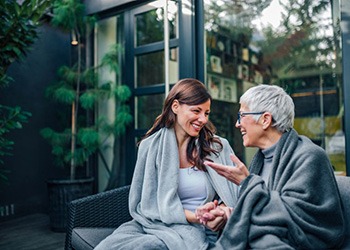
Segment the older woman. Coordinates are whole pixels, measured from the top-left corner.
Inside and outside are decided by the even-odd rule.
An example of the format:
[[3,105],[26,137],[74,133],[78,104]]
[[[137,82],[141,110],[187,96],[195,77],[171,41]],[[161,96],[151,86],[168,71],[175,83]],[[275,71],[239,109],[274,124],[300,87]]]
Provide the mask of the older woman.
[[[259,85],[248,90],[240,99],[240,107],[236,127],[241,131],[244,147],[255,147],[259,149],[252,161],[249,170],[245,166],[236,156],[232,155],[231,159],[235,164],[237,168],[230,168],[224,165],[206,161],[205,164],[240,187],[239,199],[221,236],[213,248],[218,249],[316,249],[335,248],[342,243],[345,228],[339,193],[331,164],[324,150],[305,137],[300,135],[292,128],[294,117],[294,105],[290,96],[281,87],[268,85]],[[197,218],[205,224],[215,217],[211,212],[218,208],[213,204],[209,204],[196,210]]]

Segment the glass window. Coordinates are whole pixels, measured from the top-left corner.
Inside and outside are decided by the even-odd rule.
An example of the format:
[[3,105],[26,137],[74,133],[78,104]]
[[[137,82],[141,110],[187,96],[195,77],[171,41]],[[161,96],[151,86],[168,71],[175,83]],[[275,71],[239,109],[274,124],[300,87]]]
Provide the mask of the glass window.
[[[112,47],[119,42],[118,39],[121,32],[120,27],[122,27],[122,16],[116,16],[100,20],[96,23],[95,30],[95,48],[94,55],[95,65],[100,64],[103,57]],[[107,184],[109,175],[105,168],[112,168],[114,157],[114,152],[115,138],[106,134],[103,140],[104,144],[98,159],[98,164],[100,167],[98,168],[99,184],[99,190],[103,190]],[[100,100],[98,103],[95,115],[97,120],[100,117],[106,117],[111,122],[115,119],[116,103],[114,99],[107,100]],[[99,72],[99,85],[108,82],[114,85],[120,84],[121,74],[117,74],[106,67],[98,68]],[[122,55],[120,55],[120,63],[122,60]]]
[[136,105],[138,110],[136,119],[135,124],[137,130],[139,128],[144,129],[150,129],[153,124],[156,117],[161,113],[164,100],[164,94],[156,94],[154,95],[150,95],[140,96],[135,99]]
[[162,105],[164,100],[164,89],[163,87],[166,83],[166,75],[171,83],[178,81],[179,75],[178,52],[177,43],[175,39],[178,35],[178,1],[168,1],[168,9],[167,16],[169,27],[167,36],[170,38],[169,61],[165,63],[165,42],[164,15],[164,1],[153,1],[141,7],[135,11],[134,22],[135,20],[134,46],[135,76],[134,87],[137,91],[135,98],[135,129],[140,130],[148,130],[152,125],[155,119],[161,112]]
[[[156,42],[162,42],[164,38],[164,15],[163,2],[161,2],[158,8],[149,11],[135,16],[136,22],[136,30],[135,28],[136,36],[136,46],[139,46]],[[169,37],[172,39],[177,37],[177,4],[173,1],[169,1],[168,6],[169,33]]]
[[[137,87],[142,87],[159,84],[164,84],[165,78],[164,53],[164,50],[156,52],[142,55],[136,57],[136,81]],[[170,50],[169,55],[170,53],[169,60],[169,73],[170,81],[177,81],[178,77],[178,50],[179,49],[175,48]]]
[[157,42],[163,40],[164,27],[163,18],[160,19],[158,14],[157,11],[162,9],[155,9],[135,16],[136,20],[136,46]]
[[[331,1],[291,1],[287,0],[251,1],[204,0],[205,8],[205,28],[207,84],[218,106],[231,102],[238,109],[237,101],[242,93],[250,87],[259,84],[275,84],[285,88],[294,100],[296,107],[295,129],[301,134],[307,135],[315,143],[326,150],[336,171],[341,174],[345,174],[345,141],[343,125],[342,73],[339,18],[338,13],[332,11],[340,8],[332,8]],[[235,142],[238,138],[228,138],[238,150],[245,156],[247,162],[251,152]],[[218,118],[213,121],[220,129],[223,118],[217,113]],[[227,82],[230,82],[230,98],[227,97]],[[224,134],[231,134],[218,130]]]
[[134,87],[143,87],[157,84],[164,83],[164,51],[158,51],[158,52],[141,55],[136,57],[136,83],[138,85]]

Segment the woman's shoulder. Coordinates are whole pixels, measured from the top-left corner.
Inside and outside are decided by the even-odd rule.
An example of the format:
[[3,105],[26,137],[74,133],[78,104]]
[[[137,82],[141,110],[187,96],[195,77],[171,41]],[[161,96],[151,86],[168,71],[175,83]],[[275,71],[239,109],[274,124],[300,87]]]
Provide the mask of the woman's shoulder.
[[318,145],[309,138],[305,136],[301,135],[299,135],[298,147],[299,149],[307,152],[310,153],[312,152],[318,154],[322,154],[320,155],[326,154],[325,150],[320,146]]
[[323,168],[324,164],[329,162],[329,159],[325,150],[320,146],[316,144],[309,138],[305,136],[299,136],[298,144],[293,153],[295,159],[298,159],[298,162],[303,163],[309,164],[313,164],[315,166],[314,169],[316,169],[319,167]]
[[218,139],[220,141],[221,145],[217,144],[219,143],[214,143],[213,147],[217,147],[222,149],[225,150],[231,150],[231,147],[228,140],[225,138],[218,135],[215,135],[214,138]]
[[139,146],[141,147],[143,145],[148,145],[155,140],[157,140],[160,135],[166,130],[168,129],[166,128],[162,128],[160,129],[149,136],[141,140]]
[[220,142],[224,145],[225,143],[225,145],[229,144],[228,140],[225,138],[218,135],[216,135],[213,137],[219,139]]
[[304,135],[300,135],[297,131],[293,129],[288,134],[284,143],[284,147],[289,147],[293,148],[295,153],[293,154],[298,154],[309,156],[310,154],[313,156],[326,155],[325,151],[322,147],[318,145],[308,137]]

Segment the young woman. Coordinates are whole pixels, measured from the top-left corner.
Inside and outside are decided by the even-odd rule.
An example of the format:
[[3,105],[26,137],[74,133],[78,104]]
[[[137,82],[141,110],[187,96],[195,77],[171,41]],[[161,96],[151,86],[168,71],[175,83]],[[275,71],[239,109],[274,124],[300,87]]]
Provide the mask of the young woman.
[[[162,112],[156,119],[153,126],[146,134],[140,144],[129,197],[129,207],[133,220],[124,224],[99,244],[96,249],[206,249],[210,243],[217,240],[217,231],[223,228],[226,223],[230,211],[229,207],[234,206],[237,195],[237,186],[219,175],[214,170],[205,168],[204,161],[211,161],[226,165],[233,166],[230,156],[233,152],[227,140],[215,135],[215,128],[209,120],[210,107],[212,99],[203,83],[195,79],[182,79],[172,88],[164,103]],[[215,212],[215,218],[207,222],[205,228],[193,213],[197,207],[213,201],[218,208]]]

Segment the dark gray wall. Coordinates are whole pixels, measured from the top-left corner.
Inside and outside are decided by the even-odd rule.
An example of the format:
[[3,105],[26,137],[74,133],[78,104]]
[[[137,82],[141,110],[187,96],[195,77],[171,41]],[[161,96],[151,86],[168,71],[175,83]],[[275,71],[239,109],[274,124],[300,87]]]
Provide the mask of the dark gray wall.
[[30,214],[36,212],[47,212],[47,202],[48,204],[46,182],[48,179],[60,177],[64,175],[64,171],[52,165],[51,146],[40,136],[39,130],[47,126],[54,127],[58,127],[59,119],[55,111],[57,108],[54,103],[50,101],[44,96],[45,88],[56,79],[57,68],[63,64],[69,64],[71,50],[70,39],[69,35],[65,34],[45,24],[39,29],[39,38],[33,46],[24,61],[12,64],[9,69],[8,73],[14,80],[9,87],[0,90],[0,103],[9,106],[20,106],[24,110],[31,112],[32,116],[28,123],[24,124],[23,129],[13,130],[9,136],[15,143],[12,156],[4,159],[6,169],[10,171],[8,184],[0,183],[0,221],[9,219],[21,215]]

